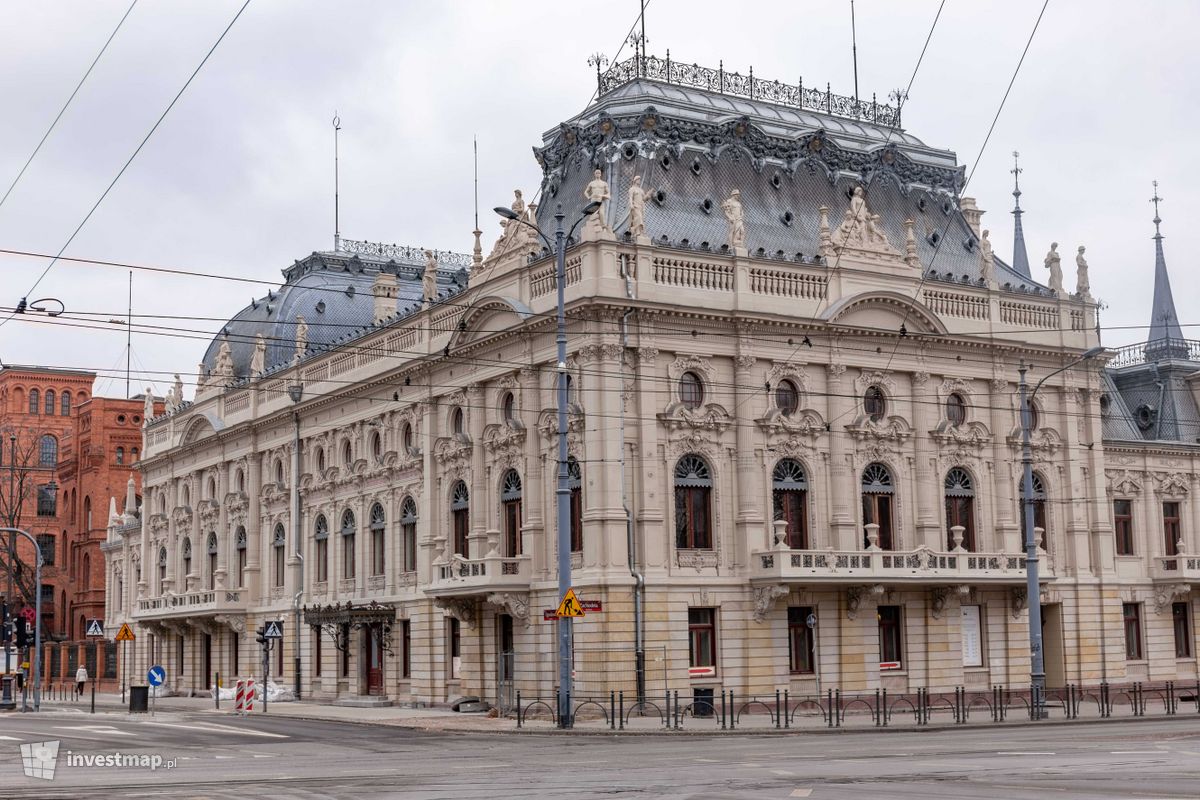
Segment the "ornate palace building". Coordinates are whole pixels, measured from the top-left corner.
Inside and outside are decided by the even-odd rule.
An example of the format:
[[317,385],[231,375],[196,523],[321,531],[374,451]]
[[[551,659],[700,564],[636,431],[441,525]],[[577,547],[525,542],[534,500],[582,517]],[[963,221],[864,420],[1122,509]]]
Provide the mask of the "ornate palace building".
[[1100,343],[1082,247],[1068,288],[1054,244],[1035,278],[1021,237],[1009,265],[993,249],[954,153],[930,146],[903,129],[897,108],[641,55],[600,75],[598,97],[583,113],[551,129],[534,154],[544,174],[536,199],[515,198],[514,215],[485,259],[477,230],[473,256],[346,241],[284,269],[285,284],[236,314],[206,352],[193,401],[180,384],[144,432],[144,502],[113,518],[107,545],[108,625],[135,624],[138,667],[162,662],[175,689],[207,689],[214,675],[260,675],[255,627],[282,619],[285,635],[270,668],[305,697],[340,702],[440,702],[465,694],[504,704],[512,690],[548,696],[555,686],[556,514],[555,262],[527,221],[552,238],[560,206],[568,228],[591,200],[602,204],[571,238],[566,263],[572,569],[576,591],[594,609],[575,624],[576,693],[634,692],[639,642],[647,692],[870,690],[1028,685],[1028,602],[1042,603],[1049,684],[1196,678],[1193,587],[1200,579],[1196,492],[1198,343],[1184,341],[1173,312],[1160,238],[1151,339],[1048,376],[1033,400],[1034,515],[1042,549],[1040,598],[1026,597],[1017,380],[1023,360],[1035,384]]

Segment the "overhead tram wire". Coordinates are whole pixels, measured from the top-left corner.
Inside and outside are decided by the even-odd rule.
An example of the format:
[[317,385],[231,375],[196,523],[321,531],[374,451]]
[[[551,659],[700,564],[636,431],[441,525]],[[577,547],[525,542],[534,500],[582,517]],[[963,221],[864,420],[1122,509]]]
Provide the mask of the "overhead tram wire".
[[136,5],[139,0],[133,0],[87,69],[84,74],[43,135],[0,200],[1,209],[13,191],[76,96]]
[[[196,77],[236,22],[248,6],[252,0],[245,1],[180,89],[130,156],[57,253],[42,271],[31,287],[26,291],[25,298],[30,296],[81,231],[150,139]],[[13,318],[15,312],[0,321],[0,328]]]

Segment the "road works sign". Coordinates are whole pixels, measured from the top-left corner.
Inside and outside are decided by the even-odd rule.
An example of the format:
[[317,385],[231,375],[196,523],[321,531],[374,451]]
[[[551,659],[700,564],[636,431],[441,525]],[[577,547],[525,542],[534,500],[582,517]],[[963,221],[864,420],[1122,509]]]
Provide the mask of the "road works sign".
[[267,639],[283,639],[283,630],[282,622],[277,620],[266,621],[263,637]]
[[134,641],[136,637],[128,623],[123,623],[118,632],[115,639],[117,641]]
[[584,617],[584,611],[572,587],[570,588],[562,599],[556,611],[556,615],[560,618],[567,617]]
[[94,619],[88,619],[86,623],[86,636],[93,637],[104,637],[104,624],[102,619]]

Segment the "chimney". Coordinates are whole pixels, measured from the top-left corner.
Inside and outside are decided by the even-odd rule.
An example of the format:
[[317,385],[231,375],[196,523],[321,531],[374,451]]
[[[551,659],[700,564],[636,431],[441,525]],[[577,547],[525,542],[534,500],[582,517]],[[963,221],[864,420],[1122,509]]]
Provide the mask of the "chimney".
[[397,310],[397,280],[394,274],[381,270],[376,277],[372,287],[372,291],[374,298],[374,307],[373,318],[377,323],[395,314]]
[[977,239],[981,237],[981,218],[985,211],[978,209],[975,198],[963,196],[960,200],[960,208],[969,226]]

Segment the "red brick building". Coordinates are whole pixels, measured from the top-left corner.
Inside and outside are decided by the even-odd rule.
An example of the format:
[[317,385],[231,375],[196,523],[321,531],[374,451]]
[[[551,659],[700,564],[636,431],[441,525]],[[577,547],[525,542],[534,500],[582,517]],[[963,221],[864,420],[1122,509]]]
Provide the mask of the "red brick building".
[[[41,545],[44,561],[42,585],[43,634],[46,640],[45,673],[51,683],[70,679],[79,663],[84,663],[92,677],[115,678],[115,648],[111,645],[103,652],[85,637],[85,620],[105,616],[105,561],[99,547],[105,539],[111,498],[122,508],[130,475],[141,486],[136,468],[142,445],[143,400],[92,397],[95,373],[34,367],[0,367],[0,440],[4,450],[0,463],[0,524],[16,526],[33,534]],[[33,600],[34,584],[32,546],[23,540],[17,546],[17,568],[13,575],[13,599],[17,604]],[[0,541],[0,595],[8,591],[7,539]]]

